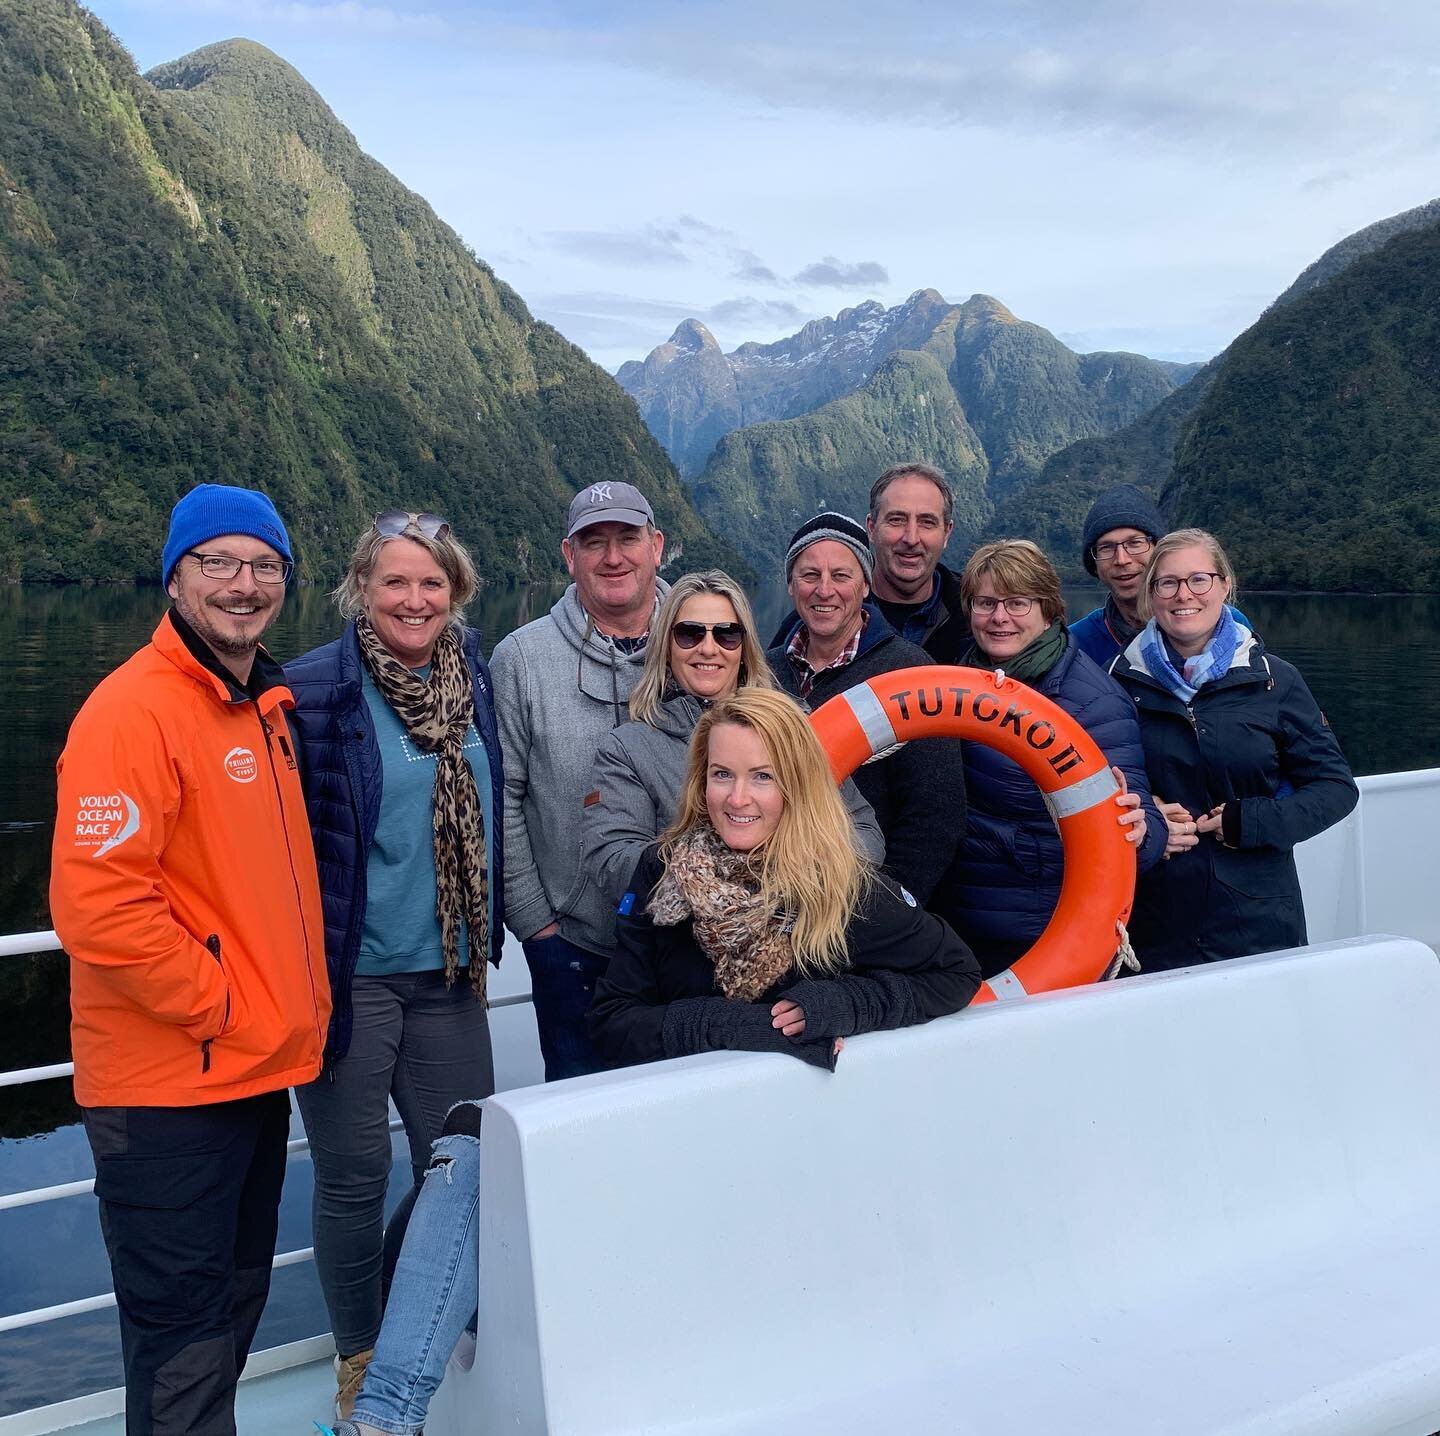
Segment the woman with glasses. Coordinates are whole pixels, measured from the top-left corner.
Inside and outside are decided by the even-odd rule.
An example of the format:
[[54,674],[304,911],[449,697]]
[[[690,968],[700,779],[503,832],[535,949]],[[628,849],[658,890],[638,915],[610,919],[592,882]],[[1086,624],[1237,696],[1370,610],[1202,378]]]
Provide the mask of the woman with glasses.
[[[485,997],[486,961],[498,961],[502,945],[501,762],[490,680],[475,631],[462,626],[463,609],[478,587],[472,560],[443,517],[389,510],[361,535],[335,597],[347,624],[342,637],[288,664],[307,803],[320,871],[333,1010],[322,1075],[296,1092],[314,1163],[314,1247],[338,1353],[337,1412],[348,1416],[380,1329],[385,1282],[446,1113],[455,1103],[494,1091]],[[392,1098],[404,1124],[414,1183],[385,1228],[384,1209],[392,1163],[387,1104]]]
[[[1079,649],[1068,634],[1058,574],[1044,553],[1028,540],[1005,540],[981,546],[972,556],[962,576],[961,595],[970,615],[973,645],[961,661],[966,666],[1002,670],[1057,703],[1083,726],[1112,763],[1122,791],[1116,796],[1116,816],[1136,850],[1142,872],[1161,860],[1166,828],[1151,798],[1134,710],[1122,689]],[[1032,945],[1048,923],[1057,902],[1063,874],[1063,849],[1055,824],[1038,788],[1017,764],[994,749],[970,740],[964,744],[969,821],[965,835],[933,905],[973,948],[987,979],[1006,969]]]
[[[686,575],[674,583],[660,608],[655,631],[667,640],[648,644],[643,672],[629,703],[630,721],[612,730],[600,746],[582,818],[582,864],[613,910],[627,891],[639,857],[672,820],[685,774],[689,741],[702,715],[712,704],[743,688],[773,689],[776,685],[759,644],[748,599],[739,585],[724,572],[713,570]],[[866,854],[877,863],[884,860],[884,841],[872,811],[853,784],[847,781],[842,794]]]
[[1144,969],[1163,969],[1305,944],[1307,932],[1292,847],[1344,818],[1356,804],[1358,792],[1340,747],[1297,669],[1264,648],[1231,606],[1237,589],[1233,568],[1215,537],[1200,529],[1182,529],[1160,539],[1148,562],[1140,602],[1146,625],[1114,663],[1112,673],[1135,700],[1151,786],[1169,825],[1165,861],[1141,878],[1130,933]]

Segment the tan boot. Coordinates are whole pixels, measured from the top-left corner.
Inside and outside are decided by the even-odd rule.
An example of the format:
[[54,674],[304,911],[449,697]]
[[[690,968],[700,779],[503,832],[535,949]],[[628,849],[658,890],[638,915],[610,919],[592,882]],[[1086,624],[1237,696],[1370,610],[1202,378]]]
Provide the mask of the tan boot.
[[337,1381],[338,1385],[335,1407],[338,1420],[350,1420],[363,1381],[366,1370],[374,1354],[372,1347],[345,1358],[336,1358]]

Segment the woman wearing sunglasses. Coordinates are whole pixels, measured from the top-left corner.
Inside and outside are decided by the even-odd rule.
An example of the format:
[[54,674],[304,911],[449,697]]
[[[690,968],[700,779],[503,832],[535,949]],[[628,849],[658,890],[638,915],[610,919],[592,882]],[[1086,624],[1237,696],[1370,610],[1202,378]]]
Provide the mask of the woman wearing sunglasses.
[[1202,529],[1184,529],[1167,535],[1153,548],[1142,583],[1139,609],[1147,624],[1113,663],[1112,673],[1135,700],[1150,781],[1169,828],[1165,859],[1139,881],[1130,932],[1143,969],[1165,969],[1305,944],[1307,932],[1292,847],[1346,817],[1359,795],[1338,743],[1296,668],[1270,653],[1232,608],[1236,587],[1234,570],[1217,540]]
[[[502,945],[501,764],[489,673],[479,651],[479,635],[460,621],[478,583],[470,556],[438,515],[389,510],[361,535],[335,599],[348,624],[340,638],[288,664],[302,774],[321,877],[328,967],[334,1003],[322,1074],[296,1092],[314,1164],[314,1246],[339,1358],[337,1412],[347,1417],[380,1331],[385,1281],[447,1112],[455,1103],[494,1091],[485,997],[486,960],[498,961]],[[392,1097],[405,1127],[415,1185],[384,1228],[384,1205],[392,1164],[387,1104]]]
[[[613,909],[628,888],[640,855],[672,821],[685,775],[689,741],[703,713],[714,703],[743,688],[776,688],[758,639],[749,602],[740,586],[724,572],[713,570],[686,575],[675,582],[661,606],[655,632],[667,635],[667,642],[649,644],[641,678],[628,704],[632,720],[614,729],[601,744],[582,818],[582,863]],[[842,795],[866,854],[878,864],[884,858],[884,843],[873,813],[852,782],[845,783]]]
[[[1161,860],[1165,843],[1165,826],[1150,797],[1136,717],[1124,692],[1075,643],[1067,630],[1059,576],[1045,554],[1028,540],[1005,540],[981,546],[972,556],[962,576],[961,595],[970,617],[974,645],[960,661],[970,667],[1001,670],[1038,691],[1075,718],[1104,752],[1120,782],[1115,816],[1136,848],[1141,871]],[[964,745],[969,821],[954,861],[932,904],[974,949],[986,979],[1006,969],[1034,943],[1049,921],[1059,897],[1064,862],[1062,845],[1052,817],[1036,785],[1016,763],[993,748],[968,740]]]

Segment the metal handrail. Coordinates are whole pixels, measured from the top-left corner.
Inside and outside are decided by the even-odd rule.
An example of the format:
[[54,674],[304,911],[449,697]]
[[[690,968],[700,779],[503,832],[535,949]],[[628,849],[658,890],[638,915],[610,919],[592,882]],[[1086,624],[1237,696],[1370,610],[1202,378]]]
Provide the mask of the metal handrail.
[[[45,1324],[65,1318],[115,1306],[114,1291],[0,1317],[0,1334]],[[93,1192],[93,1178],[0,1195],[0,1212],[46,1203]],[[63,949],[56,933],[50,930],[0,936],[0,958],[35,955]],[[18,1086],[73,1074],[73,1062],[0,1072],[0,1088]],[[314,1248],[309,1247],[278,1254],[272,1260],[272,1270],[313,1260]],[[489,999],[487,1006],[492,1009],[529,1003],[530,995],[525,993]],[[310,1149],[308,1139],[298,1138],[286,1143],[287,1156]],[[390,1132],[402,1130],[404,1124],[397,1120],[388,1122]]]

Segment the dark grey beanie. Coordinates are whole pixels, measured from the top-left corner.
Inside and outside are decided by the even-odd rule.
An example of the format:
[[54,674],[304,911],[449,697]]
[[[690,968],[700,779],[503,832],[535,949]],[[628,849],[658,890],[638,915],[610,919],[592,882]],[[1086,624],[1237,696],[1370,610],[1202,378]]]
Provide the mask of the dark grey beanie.
[[1095,544],[1104,533],[1117,528],[1134,528],[1156,541],[1167,531],[1167,526],[1154,502],[1137,487],[1125,484],[1107,490],[1096,499],[1085,519],[1082,543],[1082,561],[1087,571],[1094,577],[1097,571],[1092,551]]
[[785,578],[788,583],[799,555],[812,544],[825,540],[838,542],[853,550],[860,564],[868,587],[872,581],[874,558],[869,545],[869,537],[865,525],[846,515],[831,510],[817,514],[795,530],[787,550],[785,562]]

